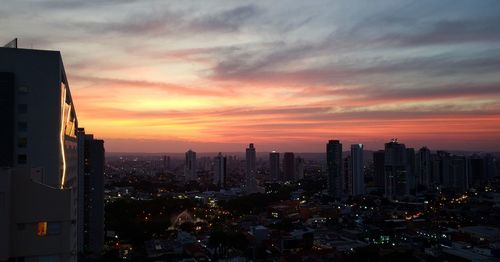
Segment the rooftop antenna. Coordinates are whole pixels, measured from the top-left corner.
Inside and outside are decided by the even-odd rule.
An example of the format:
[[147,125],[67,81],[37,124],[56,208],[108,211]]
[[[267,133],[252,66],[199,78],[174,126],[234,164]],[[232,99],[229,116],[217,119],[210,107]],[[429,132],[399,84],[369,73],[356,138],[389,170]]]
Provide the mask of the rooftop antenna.
[[9,48],[18,48],[18,38],[15,38],[9,42],[5,45],[2,47]]

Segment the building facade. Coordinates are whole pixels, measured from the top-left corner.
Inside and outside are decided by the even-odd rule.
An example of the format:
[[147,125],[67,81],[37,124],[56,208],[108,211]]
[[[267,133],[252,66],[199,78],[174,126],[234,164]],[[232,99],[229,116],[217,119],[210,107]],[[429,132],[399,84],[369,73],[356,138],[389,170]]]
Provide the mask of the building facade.
[[2,122],[0,129],[0,177],[2,188],[0,192],[0,223],[5,227],[0,235],[0,260],[14,259],[28,261],[37,261],[41,259],[52,259],[56,261],[77,261],[77,207],[78,196],[77,187],[78,179],[77,118],[61,56],[58,51],[54,51],[8,48],[0,48],[0,115]]
[[215,158],[214,165],[215,163],[214,170],[214,184],[221,188],[225,188],[226,184],[227,167],[226,162],[227,164],[227,158],[224,156],[219,151],[219,153]]
[[350,161],[352,162],[351,166],[352,170],[352,185],[351,194],[355,196],[365,194],[364,171],[363,144],[352,144],[351,147],[351,154]]
[[246,193],[253,193],[257,192],[256,172],[256,150],[253,143],[250,143],[248,148],[246,148],[246,155],[245,162],[246,166],[245,171],[245,188],[244,188]]
[[293,152],[285,152],[283,158],[283,165],[284,181],[294,181],[296,180],[295,173],[295,156]]
[[185,168],[184,173],[186,182],[192,181],[197,179],[197,169],[196,156],[196,152],[192,151],[193,150],[188,150],[185,154]]
[[104,140],[94,139],[93,134],[86,134],[83,128],[78,129],[79,150],[84,151],[79,155],[80,162],[84,166],[80,170],[78,188],[79,197],[78,230],[78,252],[81,257],[100,257],[104,244],[104,177],[105,157]]
[[340,198],[342,195],[342,145],[339,140],[331,140],[326,144],[327,166],[327,171],[328,191],[329,195],[333,197]]
[[276,181],[281,180],[280,161],[280,153],[275,151],[273,151],[269,154],[270,172],[270,176],[272,180]]

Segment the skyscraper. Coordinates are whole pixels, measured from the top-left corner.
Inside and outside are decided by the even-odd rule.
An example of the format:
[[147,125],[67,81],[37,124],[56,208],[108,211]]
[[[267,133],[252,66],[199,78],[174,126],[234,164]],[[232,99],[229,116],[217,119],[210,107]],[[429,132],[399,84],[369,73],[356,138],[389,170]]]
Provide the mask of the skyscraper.
[[21,260],[52,259],[62,261],[76,261],[77,247],[77,181],[78,166],[77,155],[77,118],[61,56],[58,51],[53,51],[7,48],[0,48],[0,115],[2,122],[0,129],[0,209],[0,260]]
[[190,149],[185,154],[185,173],[184,171],[186,181],[192,181],[197,179],[197,175],[196,152],[195,152]]
[[245,191],[248,193],[253,193],[257,191],[256,174],[256,151],[252,142],[247,149],[246,147],[246,164],[245,185]]
[[416,177],[415,166],[416,165],[415,152],[414,148],[406,148],[406,167],[408,183],[408,189],[410,194],[415,195],[416,195],[417,189]]
[[280,153],[275,151],[272,151],[269,155],[270,173],[271,179],[275,181],[280,180]]
[[284,180],[287,181],[294,181],[296,180],[295,175],[295,157],[293,152],[286,152],[284,153],[283,162]]
[[454,189],[458,192],[464,192],[469,189],[468,177],[467,158],[464,156],[452,156],[451,161],[451,170],[450,170],[452,174],[452,181],[451,185],[453,189]]
[[295,169],[296,177],[299,181],[300,180],[304,178],[304,159],[301,157],[296,157],[295,160]]
[[383,150],[378,150],[373,153],[373,163],[374,175],[375,185],[378,187],[384,188],[385,184],[385,151]]
[[104,172],[105,156],[104,141],[96,139],[90,134],[85,134],[84,128],[78,128],[79,149],[83,149],[83,154],[79,154],[79,162],[84,164],[78,176],[79,181],[78,184],[79,202],[78,213],[78,251],[82,257],[99,257],[102,251],[104,243]]
[[226,185],[226,176],[227,168],[226,164],[228,159],[219,152],[219,154],[215,157],[214,180],[214,184],[223,189]]
[[363,150],[363,144],[352,144],[351,147],[351,155],[352,181],[352,195],[361,195],[365,193],[364,174]]
[[417,189],[419,185],[420,186],[424,186],[427,188],[431,186],[432,182],[432,167],[431,154],[430,150],[426,147],[422,147],[422,148],[418,150],[416,157],[416,179]]
[[394,139],[390,142],[385,144],[385,154],[384,152],[385,164],[384,166],[385,170],[385,196],[391,199],[396,199],[406,197],[409,193],[409,189],[407,173],[407,153],[405,145],[397,142],[397,139]]
[[340,198],[342,194],[342,145],[339,140],[330,140],[326,146],[327,156],[327,174],[328,188],[328,192],[332,197]]

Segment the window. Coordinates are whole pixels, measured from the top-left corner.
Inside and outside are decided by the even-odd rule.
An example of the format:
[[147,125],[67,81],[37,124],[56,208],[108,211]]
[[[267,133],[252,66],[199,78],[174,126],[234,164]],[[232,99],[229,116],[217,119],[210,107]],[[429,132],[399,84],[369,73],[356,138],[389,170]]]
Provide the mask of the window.
[[18,156],[18,164],[26,164],[27,162],[27,155],[25,154],[21,154],[19,155]]
[[27,113],[28,105],[26,104],[18,104],[18,113],[22,114],[26,114]]
[[27,131],[27,122],[18,122],[18,131],[23,132]]
[[49,255],[45,256],[38,256],[36,261],[39,262],[59,262],[61,261],[60,256],[56,255]]
[[60,234],[61,230],[61,223],[59,222],[49,222],[47,226],[47,234],[50,235],[56,235]]
[[41,221],[43,222],[38,222],[37,227],[37,235],[40,236],[46,236],[47,234],[47,222],[45,221]]
[[18,91],[19,93],[24,94],[28,93],[29,92],[29,88],[26,86],[21,86],[23,85],[19,86]]
[[17,225],[17,229],[20,230],[24,230],[25,228],[25,224],[23,223],[18,223]]
[[27,146],[27,139],[26,137],[22,137],[18,139],[18,147],[21,148],[26,148]]
[[6,204],[5,202],[6,202],[5,192],[4,194],[4,192],[0,192],[0,208],[5,208]]

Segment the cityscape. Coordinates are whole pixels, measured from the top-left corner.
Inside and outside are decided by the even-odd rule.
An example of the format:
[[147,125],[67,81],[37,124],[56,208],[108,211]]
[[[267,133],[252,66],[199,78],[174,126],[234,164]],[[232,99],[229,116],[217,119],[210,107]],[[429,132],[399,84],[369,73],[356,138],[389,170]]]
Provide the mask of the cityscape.
[[7,1],[0,9],[0,237],[0,262],[126,261],[229,261],[500,261],[500,51],[500,3],[495,1],[379,1],[288,2],[215,1],[211,2],[125,1]]

